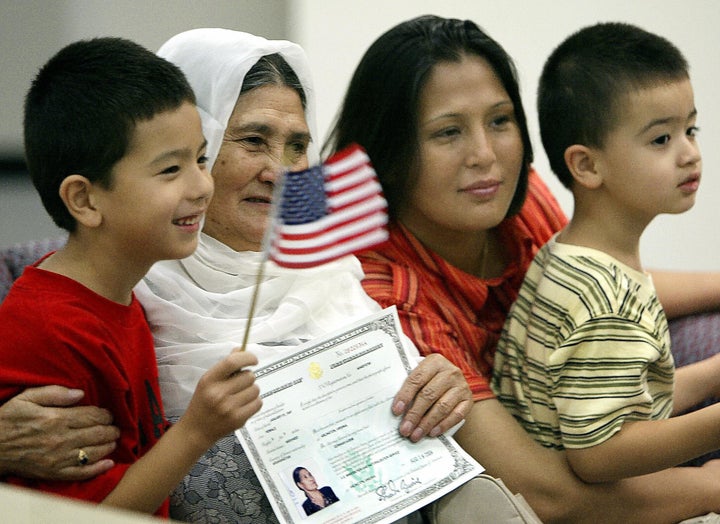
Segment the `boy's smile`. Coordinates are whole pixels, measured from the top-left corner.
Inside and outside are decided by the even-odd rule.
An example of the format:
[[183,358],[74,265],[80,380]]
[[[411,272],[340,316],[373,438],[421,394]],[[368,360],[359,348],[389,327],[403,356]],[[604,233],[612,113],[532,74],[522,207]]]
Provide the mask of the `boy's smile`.
[[117,245],[151,263],[158,260],[185,257],[191,254],[196,246],[201,223],[213,192],[212,178],[206,168],[205,145],[199,115],[194,105],[186,103],[176,109],[160,113],[149,120],[137,122],[127,154],[114,166],[112,184],[109,190],[98,188],[97,193],[103,214],[103,224]]

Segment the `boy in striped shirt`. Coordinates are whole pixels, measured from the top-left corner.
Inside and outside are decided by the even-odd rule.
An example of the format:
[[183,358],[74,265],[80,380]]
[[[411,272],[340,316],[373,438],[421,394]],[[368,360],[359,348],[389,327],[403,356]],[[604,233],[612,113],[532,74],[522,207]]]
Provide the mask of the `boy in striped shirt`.
[[[573,193],[575,205],[571,222],[539,251],[528,271],[517,300],[508,317],[495,357],[492,387],[497,396],[538,442],[548,447],[565,450],[572,470],[586,482],[610,481],[669,468],[720,447],[720,404],[677,418],[668,417],[720,389],[712,379],[687,388],[691,374],[675,373],[667,321],[650,276],[643,270],[639,257],[639,237],[654,217],[662,213],[682,213],[693,206],[701,175],[701,158],[695,137],[696,108],[686,59],[668,40],[626,23],[601,23],[581,30],[567,38],[548,58],[539,82],[538,106],[542,140],[554,172]],[[720,359],[711,359],[701,364],[710,376],[720,377]],[[680,405],[673,406],[673,382],[682,393]]]

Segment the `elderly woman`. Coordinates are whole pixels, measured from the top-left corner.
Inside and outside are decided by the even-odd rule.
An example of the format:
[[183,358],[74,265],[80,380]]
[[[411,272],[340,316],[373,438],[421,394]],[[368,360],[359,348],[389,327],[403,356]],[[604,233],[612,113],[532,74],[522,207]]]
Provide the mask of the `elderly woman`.
[[[270,41],[253,35],[222,29],[196,29],[174,36],[158,52],[183,70],[196,93],[203,124],[211,170],[215,183],[215,196],[209,208],[197,252],[185,260],[156,264],[135,292],[145,308],[155,340],[165,413],[172,421],[183,413],[201,374],[244,340],[251,301],[262,261],[261,249],[275,181],[283,169],[301,170],[319,158],[311,140],[315,133],[313,90],[304,53],[300,47],[288,41]],[[379,310],[379,306],[365,294],[361,284],[363,274],[358,260],[351,256],[316,268],[301,270],[286,269],[267,262],[246,348],[257,355],[262,366],[291,352],[300,344]],[[276,522],[274,514],[235,436],[230,434],[209,451],[177,490],[172,500],[172,517],[193,521],[213,519],[235,522]],[[423,360],[397,395],[397,414],[405,413],[399,430],[415,441],[428,434],[435,436],[460,421],[469,408],[469,390],[458,370],[444,359]]]

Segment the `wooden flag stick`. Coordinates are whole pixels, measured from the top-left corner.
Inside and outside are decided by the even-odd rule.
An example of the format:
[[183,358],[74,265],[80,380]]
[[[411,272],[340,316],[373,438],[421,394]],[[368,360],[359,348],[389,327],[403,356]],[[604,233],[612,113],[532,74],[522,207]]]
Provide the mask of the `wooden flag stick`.
[[264,255],[259,268],[251,301],[250,308],[242,343],[239,351],[245,351],[248,340],[250,331],[259,292],[264,274],[264,270],[267,259]]
[[[284,178],[286,170],[284,170],[279,176],[274,188],[271,207],[265,232],[263,237],[262,250],[262,257],[255,284],[255,288],[253,291],[248,318],[242,344],[239,351],[245,351],[249,335],[261,284],[264,276],[265,265],[269,257],[269,250],[272,237],[273,231],[279,208],[279,202],[282,196]],[[286,161],[285,157],[283,157],[284,166]]]

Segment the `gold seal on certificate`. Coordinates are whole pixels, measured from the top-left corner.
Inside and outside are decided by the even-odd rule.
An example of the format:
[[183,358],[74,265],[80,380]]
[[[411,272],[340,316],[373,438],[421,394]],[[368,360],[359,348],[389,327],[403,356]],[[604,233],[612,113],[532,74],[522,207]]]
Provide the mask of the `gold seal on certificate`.
[[309,374],[310,378],[316,380],[321,378],[323,374],[323,370],[321,365],[317,362],[311,362],[309,365]]
[[391,523],[447,493],[484,470],[449,437],[426,438],[415,444],[401,437],[398,431],[399,419],[391,413],[391,404],[395,394],[412,367],[412,360],[404,348],[396,309],[391,307],[329,335],[305,344],[291,355],[255,371],[263,402],[263,408],[236,433],[281,523],[324,523],[328,524]]

